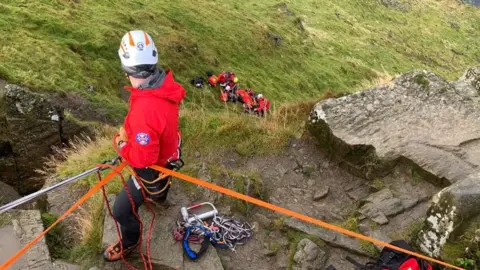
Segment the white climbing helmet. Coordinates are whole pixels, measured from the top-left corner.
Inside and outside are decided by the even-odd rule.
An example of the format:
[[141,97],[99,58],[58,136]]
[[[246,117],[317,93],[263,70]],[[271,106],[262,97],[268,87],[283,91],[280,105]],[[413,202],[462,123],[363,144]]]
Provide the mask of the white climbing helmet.
[[263,95],[262,94],[258,94],[257,97],[257,99],[263,98]]
[[151,75],[155,69],[158,59],[158,52],[150,35],[144,31],[140,30],[133,30],[135,31],[130,31],[123,36],[118,52],[121,62],[123,70],[130,76],[138,78],[145,78]]

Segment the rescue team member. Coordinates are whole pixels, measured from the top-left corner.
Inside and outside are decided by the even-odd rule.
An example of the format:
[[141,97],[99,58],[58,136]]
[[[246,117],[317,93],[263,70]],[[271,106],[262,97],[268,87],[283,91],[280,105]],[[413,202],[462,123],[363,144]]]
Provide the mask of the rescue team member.
[[238,77],[236,77],[234,72],[222,72],[218,77],[218,82],[223,89],[223,93],[227,93],[228,99],[230,101],[234,102],[236,101],[235,97],[238,86]]
[[253,111],[254,106],[256,105],[254,97],[253,98],[250,94],[250,92],[254,90],[249,89],[247,90],[239,89],[241,90],[237,90],[237,92],[238,100],[242,103],[243,103],[244,112],[247,113],[252,113]]
[[270,102],[268,99],[264,98],[262,94],[258,94],[256,101],[257,102],[257,106],[254,110],[254,113],[259,115],[260,116],[264,116],[270,109]]
[[[129,111],[122,127],[116,140],[120,155],[132,167],[135,175],[130,177],[127,183],[128,191],[133,199],[136,212],[144,200],[141,188],[145,192],[149,200],[161,203],[165,201],[170,185],[171,178],[147,167],[155,164],[172,169],[177,169],[183,165],[180,158],[180,148],[181,140],[178,129],[179,121],[179,105],[186,93],[183,87],[174,81],[172,72],[163,70],[157,66],[158,58],[158,52],[150,35],[143,31],[129,31],[122,39],[118,53],[121,61],[122,67],[132,86],[124,88],[131,91]],[[140,224],[135,216],[127,192],[124,187],[116,198],[113,208],[114,217],[121,227],[121,240],[108,247],[104,252],[104,260],[109,261],[115,261],[121,259],[122,254],[127,255],[138,246],[140,237]]]

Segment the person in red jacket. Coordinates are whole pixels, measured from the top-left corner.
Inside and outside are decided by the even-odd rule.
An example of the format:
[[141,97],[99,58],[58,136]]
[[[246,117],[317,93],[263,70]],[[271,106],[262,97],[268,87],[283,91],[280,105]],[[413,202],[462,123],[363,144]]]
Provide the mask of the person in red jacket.
[[262,94],[258,94],[257,99],[257,106],[254,110],[254,113],[258,115],[263,117],[270,109],[270,102],[268,99],[264,98]]
[[236,102],[236,92],[238,88],[238,78],[236,77],[234,72],[222,72],[218,77],[218,82],[222,88],[221,99],[223,101],[229,101]]
[[123,188],[116,199],[113,208],[113,214],[116,221],[120,224],[121,234],[121,240],[108,247],[103,253],[105,261],[115,261],[121,259],[122,255],[127,255],[138,246],[140,237],[140,223],[136,216],[139,207],[144,201],[143,190],[148,200],[160,203],[165,201],[170,185],[171,178],[147,167],[157,165],[173,169],[179,169],[182,165],[180,148],[181,140],[178,129],[179,123],[179,105],[186,93],[183,87],[174,81],[172,72],[163,70],[157,66],[158,58],[158,52],[151,37],[144,31],[137,30],[128,32],[123,38],[118,52],[122,63],[122,68],[133,86],[124,88],[131,91],[129,111],[125,119],[124,124],[116,138],[116,142],[120,156],[132,167],[134,174],[127,182],[127,188]]
[[244,112],[247,113],[252,113],[255,103],[254,99],[247,90],[239,89],[241,90],[237,90],[237,92],[238,100],[242,103],[243,103]]

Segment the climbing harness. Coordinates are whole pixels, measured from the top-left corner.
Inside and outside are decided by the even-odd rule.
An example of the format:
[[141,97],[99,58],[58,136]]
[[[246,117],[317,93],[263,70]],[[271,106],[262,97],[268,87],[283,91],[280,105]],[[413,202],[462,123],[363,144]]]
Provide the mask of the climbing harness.
[[[146,249],[147,251],[147,256],[146,260],[142,251],[143,233],[143,223],[140,217],[135,209],[135,203],[124,178],[122,174],[118,173],[124,187],[132,208],[132,212],[140,225],[140,236],[138,244],[138,250],[141,258],[145,268],[146,269],[154,270],[153,269],[150,252],[150,244],[151,236],[153,231],[153,227],[155,219],[155,213],[151,207],[148,201],[143,189],[141,189],[142,195],[144,199],[146,207],[152,216],[149,229],[147,235]],[[104,195],[104,200],[110,215],[114,221],[116,227],[118,238],[120,242],[120,252],[122,260],[129,269],[133,270],[137,270],[139,269],[128,263],[124,257],[122,239],[118,223],[115,218],[111,209],[104,187],[102,187],[103,197]],[[96,166],[107,168],[111,167],[111,165],[100,164]],[[97,176],[101,182],[101,175],[98,172]],[[147,262],[149,267],[147,269]]]
[[[56,184],[23,197],[0,207],[0,214],[31,201],[49,192],[58,188],[69,184],[77,181],[100,171],[105,170],[105,168],[101,168],[97,166],[97,167],[90,169]],[[113,159],[104,161],[102,164],[106,164],[108,163],[113,164],[117,164],[119,157]]]

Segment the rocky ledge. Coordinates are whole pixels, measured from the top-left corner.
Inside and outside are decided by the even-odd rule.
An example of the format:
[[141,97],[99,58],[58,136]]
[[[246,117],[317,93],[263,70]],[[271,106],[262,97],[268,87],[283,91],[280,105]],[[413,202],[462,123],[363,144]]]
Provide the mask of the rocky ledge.
[[[441,248],[452,235],[470,220],[480,214],[480,185],[476,184],[480,178],[480,67],[473,67],[465,72],[459,80],[451,82],[432,72],[424,70],[414,71],[397,77],[389,83],[368,89],[364,91],[334,99],[328,99],[316,104],[309,119],[308,128],[319,144],[332,158],[353,174],[371,180],[390,174],[395,166],[400,163],[410,165],[413,173],[444,189],[434,197],[426,216],[424,229],[420,235],[420,245],[425,253],[436,256],[440,254]],[[364,214],[368,216],[372,212],[365,209]],[[401,202],[391,201],[401,208]]]

